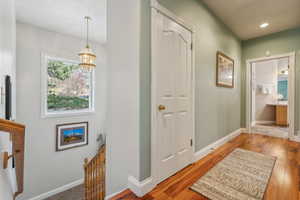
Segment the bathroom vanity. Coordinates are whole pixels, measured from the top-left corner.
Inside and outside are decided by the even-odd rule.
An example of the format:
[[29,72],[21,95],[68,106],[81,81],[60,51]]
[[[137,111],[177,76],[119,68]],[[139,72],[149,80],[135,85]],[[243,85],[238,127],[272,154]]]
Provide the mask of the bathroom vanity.
[[273,106],[275,110],[276,115],[275,119],[276,117],[276,125],[284,126],[288,126],[288,104],[286,103],[276,103],[274,104],[268,104],[268,106]]

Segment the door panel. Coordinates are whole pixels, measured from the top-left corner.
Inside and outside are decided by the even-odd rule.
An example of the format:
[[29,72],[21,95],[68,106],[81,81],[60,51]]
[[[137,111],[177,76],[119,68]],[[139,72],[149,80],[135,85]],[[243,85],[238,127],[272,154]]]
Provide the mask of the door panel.
[[173,129],[172,131],[173,123],[173,115],[168,113],[164,114],[162,114],[162,119],[161,117],[162,122],[161,124],[161,128],[160,132],[162,132],[164,133],[161,137],[160,143],[161,149],[160,159],[163,160],[167,160],[165,159],[172,157],[170,156],[174,156],[174,149],[171,147],[173,146],[168,144],[175,142],[172,140],[170,142],[170,138],[172,139],[173,137]]
[[174,114],[172,113],[165,113],[161,114],[161,121],[158,132],[161,133],[158,143],[159,145],[159,157],[160,163],[159,170],[161,174],[163,180],[164,179],[168,177],[174,173],[174,167],[176,164],[176,155],[174,152],[174,146],[175,142],[174,133]]
[[[193,152],[191,142],[193,132],[192,103],[192,62],[191,49],[192,37],[191,32],[175,22],[158,13],[155,19],[157,44],[155,46],[155,56],[156,54],[155,70],[153,70],[153,76],[155,76],[155,84],[156,108],[155,112],[157,121],[157,144],[158,172],[160,182],[191,163]],[[160,105],[164,106],[164,109],[159,109]]]
[[162,68],[158,69],[159,73],[157,74],[160,86],[158,89],[159,94],[157,94],[161,97],[165,97],[169,98],[174,96],[174,90],[175,88],[174,83],[175,77],[170,73],[169,73],[176,64],[175,60],[170,60],[168,56],[170,54],[176,54],[175,47],[176,49],[176,44],[173,42],[176,37],[175,32],[171,31],[164,31],[161,36],[161,54],[160,59],[161,57],[161,62]]
[[177,36],[177,40],[179,47],[179,52],[178,59],[179,61],[176,66],[176,95],[179,97],[186,97],[189,95],[187,89],[191,88],[190,87],[190,83],[191,79],[190,74],[191,76],[190,67],[190,63],[187,61],[190,59],[189,56],[190,46],[187,41],[183,39],[181,34],[180,33],[178,38]]

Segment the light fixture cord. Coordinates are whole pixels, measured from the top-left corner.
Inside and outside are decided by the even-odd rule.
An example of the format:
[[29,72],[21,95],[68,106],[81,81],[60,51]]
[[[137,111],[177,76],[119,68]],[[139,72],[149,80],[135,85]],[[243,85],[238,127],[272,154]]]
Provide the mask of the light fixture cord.
[[87,44],[86,47],[89,48],[89,17],[86,17],[87,23],[87,42],[86,40]]

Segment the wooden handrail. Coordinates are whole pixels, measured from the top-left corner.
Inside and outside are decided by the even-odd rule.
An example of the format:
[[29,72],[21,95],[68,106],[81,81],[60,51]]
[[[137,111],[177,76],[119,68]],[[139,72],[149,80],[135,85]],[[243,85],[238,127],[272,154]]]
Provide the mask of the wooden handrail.
[[17,191],[14,195],[14,199],[18,195],[22,193],[24,188],[24,158],[25,130],[25,126],[14,122],[2,119],[0,119],[0,131],[2,131],[10,133],[10,138],[12,142],[12,155],[8,156],[6,152],[6,155],[4,161],[4,166],[6,162],[7,163],[9,158],[13,157],[14,159],[15,164],[15,168],[17,184]]
[[85,195],[84,200],[104,200],[105,196],[105,145],[103,145],[99,150],[95,157],[88,161],[87,157],[84,162],[84,169],[85,173],[84,180]]

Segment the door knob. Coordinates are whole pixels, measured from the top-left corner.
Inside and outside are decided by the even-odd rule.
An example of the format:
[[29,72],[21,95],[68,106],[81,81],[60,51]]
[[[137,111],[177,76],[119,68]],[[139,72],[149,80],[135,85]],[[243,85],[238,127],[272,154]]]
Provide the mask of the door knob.
[[159,105],[158,108],[159,111],[165,110],[167,108],[163,105]]

